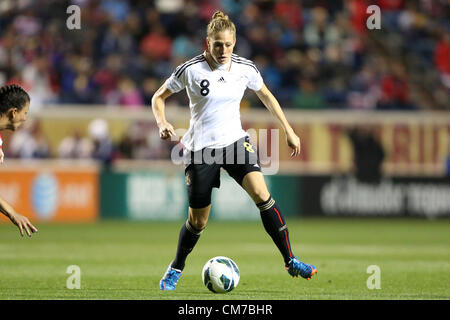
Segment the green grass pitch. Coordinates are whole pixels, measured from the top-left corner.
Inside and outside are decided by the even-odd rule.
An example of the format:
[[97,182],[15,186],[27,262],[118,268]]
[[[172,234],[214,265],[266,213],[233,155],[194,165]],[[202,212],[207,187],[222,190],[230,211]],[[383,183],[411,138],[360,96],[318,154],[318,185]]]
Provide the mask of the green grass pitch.
[[[382,219],[297,219],[287,217],[293,251],[305,262],[316,264],[319,273],[311,280],[290,277],[284,268],[281,256],[259,222],[225,222],[211,221],[187,261],[187,266],[175,292],[161,292],[158,288],[159,281],[175,253],[179,229],[183,222],[140,222],[106,221],[86,225],[38,224],[39,233],[30,238],[21,238],[15,226],[3,222],[0,226],[0,299],[226,299],[260,299],[264,300],[293,299],[450,299],[450,220]],[[201,283],[201,271],[204,264],[209,258],[219,255],[228,256],[238,264],[241,272],[241,280],[236,289],[225,295],[210,293]],[[66,282],[69,275],[66,271],[69,265],[78,265],[81,270],[81,289],[66,289]],[[380,267],[381,289],[368,289],[366,283],[370,275],[366,269],[372,264]]]

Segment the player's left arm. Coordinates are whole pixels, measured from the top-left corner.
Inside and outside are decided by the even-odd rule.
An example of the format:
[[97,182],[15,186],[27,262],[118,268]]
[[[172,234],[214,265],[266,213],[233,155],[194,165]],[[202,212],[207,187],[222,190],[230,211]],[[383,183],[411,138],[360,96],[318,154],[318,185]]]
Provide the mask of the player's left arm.
[[290,156],[296,156],[300,154],[300,140],[288,122],[282,110],[280,105],[277,100],[266,86],[267,85],[263,84],[260,90],[255,92],[259,98],[266,107],[275,117],[279,122],[286,135],[286,140],[289,147],[293,150]]

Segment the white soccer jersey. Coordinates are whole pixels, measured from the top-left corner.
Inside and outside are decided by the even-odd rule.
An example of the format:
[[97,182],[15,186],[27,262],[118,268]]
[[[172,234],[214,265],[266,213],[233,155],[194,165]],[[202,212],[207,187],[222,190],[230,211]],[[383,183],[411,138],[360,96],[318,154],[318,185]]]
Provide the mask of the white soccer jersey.
[[263,80],[260,73],[252,61],[233,54],[230,63],[223,65],[212,71],[205,58],[205,52],[177,67],[173,73],[165,82],[166,87],[173,93],[186,89],[190,102],[190,110],[191,116],[189,129],[181,141],[185,148],[191,151],[197,151],[206,147],[211,148],[218,148],[225,147],[248,134],[242,128],[240,117],[240,102],[247,87],[258,92],[263,86]]

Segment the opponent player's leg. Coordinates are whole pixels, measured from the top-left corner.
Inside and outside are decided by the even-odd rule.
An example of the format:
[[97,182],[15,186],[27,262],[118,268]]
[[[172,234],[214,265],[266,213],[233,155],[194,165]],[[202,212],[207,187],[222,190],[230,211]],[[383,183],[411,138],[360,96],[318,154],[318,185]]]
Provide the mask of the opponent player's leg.
[[261,172],[257,171],[246,173],[242,181],[242,186],[253,200],[259,209],[262,221],[266,232],[270,235],[283,257],[285,264],[285,266],[290,275],[295,276],[301,275],[304,278],[309,279],[313,274],[317,273],[317,269],[313,266],[299,261],[298,258],[293,255],[289,237],[289,232],[285,220],[279,207],[268,191],[264,178]]

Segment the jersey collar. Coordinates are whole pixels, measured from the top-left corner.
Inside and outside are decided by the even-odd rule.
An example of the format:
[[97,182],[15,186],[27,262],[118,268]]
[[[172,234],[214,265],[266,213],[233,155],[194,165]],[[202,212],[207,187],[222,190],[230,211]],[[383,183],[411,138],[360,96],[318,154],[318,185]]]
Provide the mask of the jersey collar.
[[213,61],[208,61],[208,59],[206,59],[206,51],[204,51],[203,54],[204,58],[205,56],[206,61],[210,67],[212,71],[216,70],[229,71],[231,68],[231,64],[232,62],[230,58],[230,61],[226,64],[217,64]]

